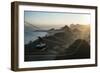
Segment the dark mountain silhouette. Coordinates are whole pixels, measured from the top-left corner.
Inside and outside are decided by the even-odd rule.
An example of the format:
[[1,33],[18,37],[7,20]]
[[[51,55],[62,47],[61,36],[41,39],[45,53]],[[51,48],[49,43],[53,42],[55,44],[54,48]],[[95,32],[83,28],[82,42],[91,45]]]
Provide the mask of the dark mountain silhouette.
[[90,27],[91,26],[87,25],[75,24],[77,25],[71,24],[70,27],[73,32],[75,38],[76,36],[76,39],[83,39],[87,41],[89,44],[90,40],[89,42],[90,38]]
[[84,40],[79,39],[77,40],[71,45],[66,49],[64,55],[59,56],[59,55],[55,58],[57,59],[79,59],[86,58],[90,58],[90,45],[88,44],[89,43]]
[[[65,44],[69,44],[72,39],[73,33],[72,33],[70,28],[67,26],[64,27],[60,29],[65,31],[63,32],[53,34],[55,35],[49,36],[41,37],[42,41],[39,40],[41,39],[38,39],[32,42],[31,40],[31,43],[26,44],[25,47],[26,48],[30,49],[30,50],[37,47],[34,46],[40,43],[38,42],[45,42],[48,46],[49,48],[50,46],[50,49],[54,47],[55,45],[59,45],[57,46]],[[59,43],[60,41],[60,45]],[[66,27],[67,27],[67,28],[66,29]]]
[[[79,59],[86,58],[90,58],[90,47],[89,42],[85,41],[89,39],[89,35],[86,39],[81,39],[80,36],[82,31],[79,29],[82,28],[83,28],[82,26],[78,25],[77,24],[77,28],[75,25],[75,29],[73,24],[73,28],[70,27],[66,25],[65,26],[60,28],[61,29],[55,29],[53,28],[48,31],[54,31],[58,30],[60,31],[60,30],[64,32],[58,32],[57,32],[52,35],[42,37],[38,37],[38,39],[34,41],[31,41],[27,44],[25,44],[25,61],[34,61],[39,60],[37,61],[42,60],[52,60],[57,59],[55,60],[66,59]],[[35,29],[34,28],[33,26],[30,27],[31,26],[26,26],[24,27],[29,27],[30,29],[29,28],[29,32],[32,27],[32,29],[31,31]],[[38,57],[35,56],[37,55]],[[79,26],[81,27],[79,28]],[[84,35],[83,33],[82,35]],[[77,36],[79,37],[76,37]]]

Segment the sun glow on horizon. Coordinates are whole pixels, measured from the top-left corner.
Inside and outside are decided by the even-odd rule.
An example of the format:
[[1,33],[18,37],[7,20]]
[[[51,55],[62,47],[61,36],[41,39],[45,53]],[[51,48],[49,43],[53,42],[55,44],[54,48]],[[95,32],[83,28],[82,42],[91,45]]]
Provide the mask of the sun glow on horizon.
[[72,24],[79,24],[86,25],[90,24],[90,14],[77,14],[79,13],[75,14],[73,13],[69,13],[61,12],[63,13],[59,12],[61,13],[57,12],[46,12],[32,11],[24,11],[24,21],[26,21],[32,24],[42,28],[55,28],[53,27],[58,28],[65,26],[66,25],[70,26]]

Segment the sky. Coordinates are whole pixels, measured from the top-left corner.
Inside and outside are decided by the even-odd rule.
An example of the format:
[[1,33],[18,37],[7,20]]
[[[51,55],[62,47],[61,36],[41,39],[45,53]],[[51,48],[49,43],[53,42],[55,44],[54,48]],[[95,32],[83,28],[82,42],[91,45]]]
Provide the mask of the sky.
[[24,11],[24,21],[25,21],[39,27],[43,28],[56,27],[57,28],[65,26],[63,25],[77,24],[82,24],[87,25],[85,24],[90,24],[90,14],[85,14],[73,13],[69,13],[65,12],[67,13],[63,12],[46,12],[32,11]]

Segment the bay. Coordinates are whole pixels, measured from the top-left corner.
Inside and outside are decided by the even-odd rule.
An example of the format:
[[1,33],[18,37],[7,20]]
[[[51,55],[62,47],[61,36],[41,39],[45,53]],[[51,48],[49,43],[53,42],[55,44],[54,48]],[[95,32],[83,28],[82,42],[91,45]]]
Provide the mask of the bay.
[[37,37],[43,37],[47,35],[47,32],[42,32],[38,31],[40,32],[34,31],[32,32],[24,32],[24,44],[28,44],[30,41],[35,41],[35,40],[39,38]]

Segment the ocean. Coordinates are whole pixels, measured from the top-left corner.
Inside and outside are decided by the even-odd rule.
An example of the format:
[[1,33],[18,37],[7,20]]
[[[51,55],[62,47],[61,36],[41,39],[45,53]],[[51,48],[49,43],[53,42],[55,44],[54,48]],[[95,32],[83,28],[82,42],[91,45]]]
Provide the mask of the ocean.
[[41,31],[37,32],[39,31],[36,31],[32,32],[24,32],[24,44],[27,44],[31,41],[35,41],[35,40],[39,38],[37,37],[43,37],[47,35],[47,32],[39,32]]

